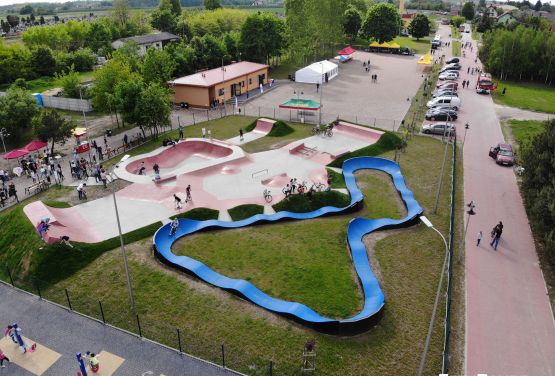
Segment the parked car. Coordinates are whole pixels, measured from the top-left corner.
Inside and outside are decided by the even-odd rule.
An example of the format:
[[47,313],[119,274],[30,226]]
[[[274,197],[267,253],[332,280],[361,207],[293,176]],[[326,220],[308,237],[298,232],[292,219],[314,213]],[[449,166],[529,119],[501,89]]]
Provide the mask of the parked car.
[[455,126],[452,124],[448,124],[444,122],[437,122],[439,123],[425,124],[422,127],[422,133],[427,134],[448,135],[449,133],[454,134],[456,130],[455,131]]
[[463,67],[458,63],[450,63],[452,64],[448,64],[443,67],[443,69],[449,68],[450,69],[460,70]]
[[438,78],[443,81],[448,80],[457,80],[459,77],[458,73],[455,71],[447,71],[449,72],[444,72],[440,74]]
[[439,89],[445,89],[452,90],[456,91],[458,88],[458,82],[456,81],[444,81],[446,82],[441,82],[437,83],[436,88]]
[[401,55],[413,56],[414,55],[414,51],[411,49],[407,47],[401,47],[400,50],[399,49]]
[[440,109],[453,110],[457,112],[458,112],[459,108],[458,106],[453,104],[454,105],[448,104],[441,103],[437,104],[434,104],[430,107],[428,108],[433,109]]
[[459,63],[460,59],[459,61],[459,58],[454,57],[456,58],[451,58],[451,59],[446,61],[447,64],[458,63]]
[[458,116],[456,111],[447,109],[431,109],[429,110],[428,110],[425,116],[426,120],[430,120],[434,121],[438,120],[441,121],[445,121],[456,120]]
[[442,96],[434,98],[427,102],[427,107],[429,108],[442,104],[449,106],[458,107],[460,106],[461,102],[459,98],[454,96]]
[[436,89],[432,94],[432,96],[433,98],[443,96],[454,96],[458,97],[457,91],[448,89]]
[[490,147],[489,156],[494,159],[497,164],[510,166],[514,165],[515,161],[515,155],[511,145],[502,143],[500,143],[496,146],[491,148]]

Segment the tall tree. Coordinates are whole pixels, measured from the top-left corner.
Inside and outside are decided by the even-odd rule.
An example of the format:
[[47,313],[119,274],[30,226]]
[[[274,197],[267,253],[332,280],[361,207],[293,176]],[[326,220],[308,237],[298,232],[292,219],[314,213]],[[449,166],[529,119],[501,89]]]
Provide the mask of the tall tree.
[[537,1],[534,6],[534,10],[536,11],[540,11],[542,8],[542,2],[539,0],[537,0]]
[[112,7],[112,15],[115,21],[120,27],[124,26],[127,22],[129,18],[129,11],[128,0],[113,0]]
[[362,16],[360,12],[356,7],[350,6],[345,12],[343,16],[343,29],[345,33],[350,39],[351,43],[354,41],[358,34],[362,24]]
[[142,91],[139,103],[141,111],[141,118],[140,122],[141,126],[149,130],[151,135],[155,138],[157,138],[161,127],[170,125],[171,103],[170,96],[166,88],[156,83],[151,83]]
[[14,28],[19,24],[20,20],[18,16],[14,15],[7,15],[7,17],[6,17],[8,24],[12,27],[10,28]]
[[401,24],[401,18],[397,9],[394,5],[390,4],[380,3],[371,7],[368,11],[361,30],[365,37],[377,40],[380,43],[390,41],[397,35],[398,35]]
[[12,86],[6,91],[6,95],[0,97],[0,124],[6,128],[12,140],[19,141],[31,124],[32,119],[38,111],[38,107],[36,99],[28,92],[20,88]]
[[204,0],[204,5],[207,10],[214,10],[220,8],[221,8],[220,0]]
[[95,72],[95,83],[91,90],[91,95],[93,106],[96,110],[108,112],[112,109],[111,107],[113,100],[114,89],[118,83],[127,80],[131,75],[131,71],[129,65],[121,61],[112,59],[102,68]]
[[181,5],[180,0],[171,0],[172,12],[176,17],[179,17],[181,14],[182,8],[181,10]]
[[66,140],[72,136],[73,130],[76,126],[76,123],[72,120],[65,119],[56,109],[42,109],[38,115],[34,117],[32,121],[34,133],[40,140],[46,142],[51,141],[51,154],[54,154],[54,147],[56,143],[65,144]]
[[94,52],[98,52],[104,49],[108,49],[112,40],[112,35],[110,30],[104,23],[98,22],[92,22],[87,35],[86,45],[90,47]]
[[26,4],[28,5],[24,5],[20,10],[19,14],[22,15],[29,15],[34,13],[35,12],[34,8],[30,5]]
[[129,79],[120,82],[116,85],[114,93],[115,103],[117,110],[122,116],[122,121],[133,124],[140,124],[142,115],[141,112],[140,102],[143,90],[146,88],[141,76],[137,74],[132,74]]
[[31,59],[30,61],[31,67],[37,76],[52,76],[55,72],[56,65],[56,61],[54,57],[50,48],[42,46],[40,46],[31,51]]
[[285,25],[283,21],[276,16],[270,13],[256,13],[250,15],[245,22],[241,30],[240,43],[242,52],[246,60],[250,60],[262,63],[268,63],[271,57],[279,55],[285,44]]
[[141,69],[142,77],[147,84],[152,83],[157,83],[164,86],[171,78],[175,69],[176,64],[172,57],[164,50],[160,50],[155,48],[150,48],[144,57]]
[[168,0],[161,0],[159,6],[152,12],[151,17],[151,23],[153,27],[161,31],[170,32],[172,33],[175,32],[177,24],[177,19],[175,15],[172,10],[172,3]]
[[419,40],[420,38],[428,36],[430,32],[431,27],[431,23],[427,16],[421,13],[417,13],[412,19],[409,25],[408,30],[411,35]]
[[463,6],[461,10],[461,15],[467,19],[467,20],[471,20],[474,18],[475,14],[475,10],[474,3],[472,2],[466,2]]

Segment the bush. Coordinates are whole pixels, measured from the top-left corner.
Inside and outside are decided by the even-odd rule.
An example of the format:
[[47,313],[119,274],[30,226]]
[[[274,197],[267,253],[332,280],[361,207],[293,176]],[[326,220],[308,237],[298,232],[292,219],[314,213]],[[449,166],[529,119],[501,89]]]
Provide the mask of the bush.
[[346,154],[330,163],[328,166],[341,168],[342,165],[345,160],[355,157],[368,156],[374,156],[379,155],[391,150],[395,149],[402,144],[401,138],[394,133],[390,132],[385,132],[375,144],[362,148]]
[[201,221],[218,219],[219,211],[213,209],[205,208],[196,208],[189,211],[171,217],[172,220],[176,218],[181,219],[189,219]]
[[274,123],[274,124],[270,132],[269,132],[267,136],[272,137],[281,137],[289,134],[294,132],[294,129],[286,123],[280,120],[279,120]]
[[263,214],[264,210],[264,206],[253,204],[244,204],[246,205],[241,205],[233,208],[228,211],[233,221],[239,221],[253,216],[259,214]]
[[331,190],[333,191],[321,192],[315,192],[310,200],[307,195],[298,194],[289,196],[288,198],[272,206],[276,212],[285,211],[300,213],[310,212],[325,206],[329,206],[342,208],[348,206],[351,201],[349,196],[339,192]]
[[331,188],[346,188],[345,180],[344,179],[342,174],[334,171],[328,168],[327,171],[328,176],[331,178]]

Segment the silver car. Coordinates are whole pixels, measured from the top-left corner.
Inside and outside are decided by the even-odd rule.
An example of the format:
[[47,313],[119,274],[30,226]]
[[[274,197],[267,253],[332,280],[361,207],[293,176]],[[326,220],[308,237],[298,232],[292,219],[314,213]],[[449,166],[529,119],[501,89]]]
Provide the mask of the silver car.
[[440,89],[433,91],[432,96],[433,98],[443,96],[454,96],[458,97],[458,95],[456,91],[452,90],[438,90]]
[[446,135],[450,133],[453,134],[455,133],[455,127],[453,124],[449,124],[444,122],[437,122],[439,123],[425,124],[422,127],[422,133],[427,134]]

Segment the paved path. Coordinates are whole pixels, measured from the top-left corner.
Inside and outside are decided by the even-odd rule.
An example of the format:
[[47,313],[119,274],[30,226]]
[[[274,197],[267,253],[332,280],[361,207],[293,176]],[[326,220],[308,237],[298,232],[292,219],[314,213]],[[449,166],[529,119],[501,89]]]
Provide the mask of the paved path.
[[[555,375],[555,327],[551,308],[527,218],[513,170],[496,165],[488,155],[489,146],[504,140],[491,96],[476,94],[472,88],[458,90],[462,103],[458,128],[467,121],[470,125],[464,148],[464,187],[465,203],[475,200],[477,213],[470,221],[465,247],[466,259],[466,375],[485,373],[492,375]],[[471,79],[471,87],[475,84],[477,76],[467,75],[466,70],[469,65],[473,68],[477,49],[474,41],[473,52],[466,51],[467,57],[462,59],[461,79]],[[503,235],[496,252],[488,243],[490,231],[500,219],[504,224]],[[476,234],[482,230],[485,236],[480,246],[476,247]],[[470,34],[463,33],[463,42],[470,41]],[[441,30],[444,36],[448,36],[448,29],[442,26]]]
[[[235,373],[185,355],[181,356],[176,352],[109,327],[71,312],[0,283],[0,315],[3,327],[16,320],[22,329],[23,335],[62,355],[43,375],[47,376],[76,375],[78,370],[75,355],[76,351],[108,352],[126,359],[114,374],[122,376],[161,375],[229,375]],[[9,363],[7,368],[0,369],[0,375],[33,375],[16,364]],[[31,357],[39,354],[26,354]]]
[[521,120],[547,120],[555,118],[555,114],[551,114],[533,111],[527,110],[496,104],[494,104],[495,111],[500,120],[512,119]]

